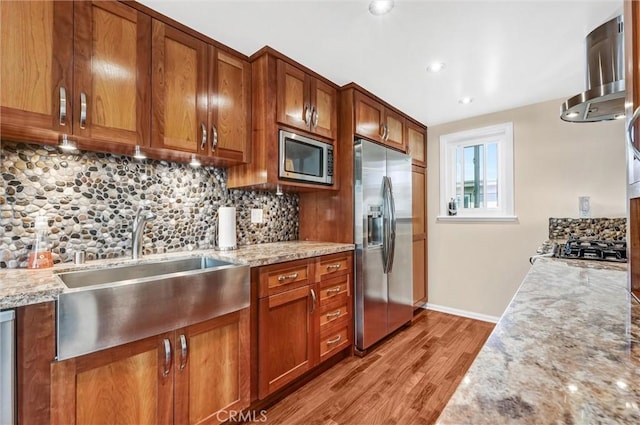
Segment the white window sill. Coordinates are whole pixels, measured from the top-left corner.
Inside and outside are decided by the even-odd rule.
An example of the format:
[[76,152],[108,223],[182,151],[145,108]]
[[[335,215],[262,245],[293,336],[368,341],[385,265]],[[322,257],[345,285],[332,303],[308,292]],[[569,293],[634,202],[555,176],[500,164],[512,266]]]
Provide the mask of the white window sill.
[[440,215],[442,216],[437,216],[437,222],[465,223],[478,222],[476,223],[491,222],[518,222],[518,216],[458,216],[460,215],[452,216],[444,216]]

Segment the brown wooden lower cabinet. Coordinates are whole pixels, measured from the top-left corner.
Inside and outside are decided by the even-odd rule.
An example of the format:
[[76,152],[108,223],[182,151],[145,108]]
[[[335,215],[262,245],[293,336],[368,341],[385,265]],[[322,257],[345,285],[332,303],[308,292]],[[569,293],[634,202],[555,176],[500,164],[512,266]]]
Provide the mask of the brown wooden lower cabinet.
[[52,364],[51,415],[53,424],[69,425],[74,424],[218,424],[249,405],[249,308],[171,332],[98,352]]
[[257,301],[258,309],[258,399],[263,399],[291,383],[326,360],[350,347],[352,343],[352,278],[353,254],[348,252],[260,267],[257,272],[258,297]]

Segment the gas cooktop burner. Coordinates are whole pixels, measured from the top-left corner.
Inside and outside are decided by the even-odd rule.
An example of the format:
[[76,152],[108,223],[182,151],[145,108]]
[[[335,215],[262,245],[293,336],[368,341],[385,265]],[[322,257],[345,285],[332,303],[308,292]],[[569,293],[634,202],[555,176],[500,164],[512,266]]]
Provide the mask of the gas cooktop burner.
[[593,260],[617,262],[627,262],[626,245],[626,241],[608,241],[598,240],[576,239],[569,239],[565,245],[559,245],[555,256],[560,258]]

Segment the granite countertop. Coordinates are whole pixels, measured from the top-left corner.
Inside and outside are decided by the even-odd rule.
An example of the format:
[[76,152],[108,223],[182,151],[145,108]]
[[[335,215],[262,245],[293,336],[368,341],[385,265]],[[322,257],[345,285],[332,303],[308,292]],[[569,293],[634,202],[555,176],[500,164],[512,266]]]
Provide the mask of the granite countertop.
[[30,304],[55,300],[60,293],[67,289],[55,274],[77,270],[86,270],[135,263],[139,263],[192,256],[206,255],[222,260],[253,267],[353,250],[354,244],[301,241],[290,241],[242,246],[233,251],[198,250],[190,251],[148,255],[139,260],[133,260],[126,258],[90,261],[82,265],[76,265],[72,263],[58,264],[51,268],[38,270],[22,269],[0,269],[0,309],[12,308]]
[[540,258],[535,262],[510,304],[439,418],[438,424],[528,424],[551,423],[580,424],[609,423],[640,423],[640,304],[632,300],[627,288],[626,267],[602,268],[599,262]]

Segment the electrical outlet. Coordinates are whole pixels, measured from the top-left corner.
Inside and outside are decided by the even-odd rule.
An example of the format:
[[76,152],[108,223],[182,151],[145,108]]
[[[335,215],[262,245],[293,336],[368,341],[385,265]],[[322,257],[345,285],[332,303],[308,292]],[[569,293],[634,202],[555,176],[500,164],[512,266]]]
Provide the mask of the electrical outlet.
[[258,224],[263,223],[263,210],[259,208],[252,208],[251,211],[251,223],[254,224]]

